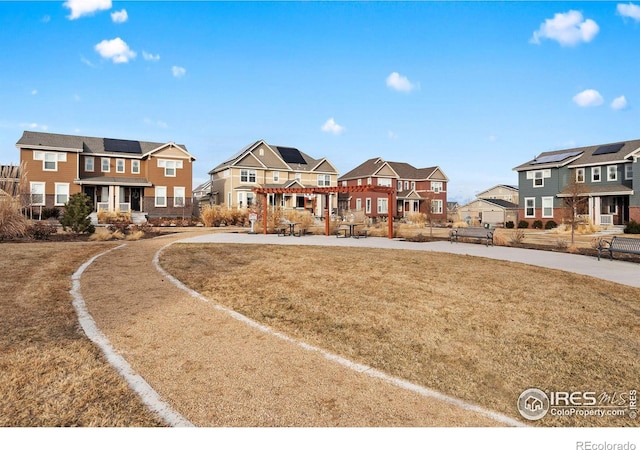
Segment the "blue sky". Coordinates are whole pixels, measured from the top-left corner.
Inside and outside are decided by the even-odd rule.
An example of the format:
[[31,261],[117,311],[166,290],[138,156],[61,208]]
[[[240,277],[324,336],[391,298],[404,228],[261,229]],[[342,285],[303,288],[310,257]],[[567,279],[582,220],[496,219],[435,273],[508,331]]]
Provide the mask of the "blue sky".
[[207,178],[207,171],[258,138],[277,145],[294,146],[317,158],[327,156],[342,174],[374,156],[422,167],[439,165],[450,179],[449,200],[467,201],[478,192],[499,183],[517,184],[514,168],[542,151],[640,138],[640,3],[598,2],[197,2],[73,0],[36,2],[0,2],[0,62],[0,163],[18,162],[19,157],[15,144],[24,130],[154,141],[183,143],[195,157],[194,186]]

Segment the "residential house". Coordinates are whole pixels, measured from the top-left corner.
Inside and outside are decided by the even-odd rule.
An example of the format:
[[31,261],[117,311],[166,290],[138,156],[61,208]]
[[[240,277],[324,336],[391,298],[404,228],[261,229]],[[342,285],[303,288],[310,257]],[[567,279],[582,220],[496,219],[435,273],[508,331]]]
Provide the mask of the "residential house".
[[119,211],[143,214],[149,216],[191,216],[192,164],[195,159],[184,146],[172,142],[158,143],[108,138],[89,137],[25,131],[16,145],[20,152],[21,162],[25,164],[26,175],[30,190],[30,208],[62,207],[73,194],[82,192],[88,195],[94,206],[94,210]]
[[470,224],[490,224],[494,226],[502,226],[507,222],[511,221],[515,224],[518,220],[518,203],[519,199],[518,188],[513,186],[501,184],[481,192],[476,195],[476,199],[460,207],[458,211],[460,219]]
[[[327,158],[314,158],[296,148],[272,145],[261,139],[248,145],[210,171],[211,180],[210,193],[213,204],[223,204],[230,209],[252,208],[256,202],[256,195],[253,191],[254,188],[282,188],[333,187],[337,186],[338,172]],[[323,216],[326,201],[323,195],[284,193],[280,194],[268,194],[267,199],[269,206],[290,209],[307,210],[318,216]],[[334,198],[329,205],[332,209],[336,207],[337,199]]]
[[368,185],[392,187],[396,189],[391,205],[387,204],[388,200],[387,195],[373,192],[354,192],[348,195],[341,196],[343,207],[350,211],[362,211],[369,218],[388,217],[390,213],[392,217],[403,217],[411,213],[425,213],[430,212],[432,220],[447,221],[447,184],[449,180],[439,167],[417,168],[407,163],[386,161],[378,157],[366,161],[342,176],[337,180],[341,186],[359,186]]
[[589,217],[595,225],[621,225],[631,220],[640,221],[640,162],[640,139],[622,142],[554,151],[544,152],[533,159],[514,168],[518,173],[520,197],[519,206],[520,218],[530,222],[536,220],[552,220],[558,223],[569,216],[566,198],[578,196],[586,199],[583,211],[577,211]]

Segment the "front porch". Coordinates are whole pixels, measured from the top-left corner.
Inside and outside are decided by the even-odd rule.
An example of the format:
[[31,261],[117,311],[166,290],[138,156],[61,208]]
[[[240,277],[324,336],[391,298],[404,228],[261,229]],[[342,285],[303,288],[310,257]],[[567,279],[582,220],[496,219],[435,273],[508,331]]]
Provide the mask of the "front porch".
[[82,192],[90,198],[95,212],[103,211],[128,213],[143,212],[144,198],[144,188],[153,185],[144,179],[137,179],[110,177],[95,177],[97,178],[77,180],[75,183],[81,185]]
[[595,226],[610,226],[623,225],[629,221],[629,196],[623,196],[589,196],[587,204],[587,214],[585,215]]

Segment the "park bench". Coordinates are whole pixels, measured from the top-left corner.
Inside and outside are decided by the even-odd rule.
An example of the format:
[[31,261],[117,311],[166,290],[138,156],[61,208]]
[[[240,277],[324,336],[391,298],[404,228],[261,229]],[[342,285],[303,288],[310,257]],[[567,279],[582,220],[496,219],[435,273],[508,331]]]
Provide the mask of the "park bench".
[[451,243],[456,242],[460,239],[465,238],[470,238],[484,240],[487,247],[490,243],[493,247],[493,231],[489,229],[478,227],[464,227],[462,228],[456,228],[451,230],[450,235],[450,239]]
[[357,239],[361,238],[366,238],[368,235],[368,230],[366,229],[359,229],[361,230],[357,230],[355,235],[352,236]]
[[335,232],[337,238],[341,237],[341,236],[345,238],[348,237],[348,236],[350,229],[348,226],[343,226],[345,225],[338,227]]
[[280,236],[286,236],[288,232],[289,227],[284,225],[280,225],[275,227],[275,230],[279,237]]
[[610,259],[613,260],[613,253],[615,252],[619,253],[636,254],[640,255],[640,239],[615,236],[610,240],[600,239],[598,246],[598,260],[600,260],[601,252],[608,251],[610,255]]

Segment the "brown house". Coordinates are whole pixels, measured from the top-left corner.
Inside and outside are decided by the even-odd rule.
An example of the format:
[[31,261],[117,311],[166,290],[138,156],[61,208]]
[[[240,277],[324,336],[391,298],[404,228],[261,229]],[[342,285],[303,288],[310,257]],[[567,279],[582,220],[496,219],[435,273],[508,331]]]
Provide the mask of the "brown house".
[[136,213],[151,216],[191,216],[192,164],[195,159],[184,146],[173,143],[160,143],[45,133],[25,131],[16,145],[20,152],[20,158],[25,167],[30,196],[30,205],[32,210],[55,207],[63,207],[72,194],[83,192],[91,198],[95,211],[105,210]]
[[403,217],[411,213],[426,213],[430,211],[432,220],[439,221],[447,221],[447,184],[449,180],[439,167],[417,168],[407,163],[399,162],[388,162],[379,157],[370,159],[339,178],[338,183],[342,186],[355,186],[368,185],[392,187],[396,189],[391,206],[387,204],[388,200],[386,194],[380,194],[373,192],[352,193],[348,196],[340,197],[339,210],[360,211],[370,218],[386,217],[390,214],[394,217]]

